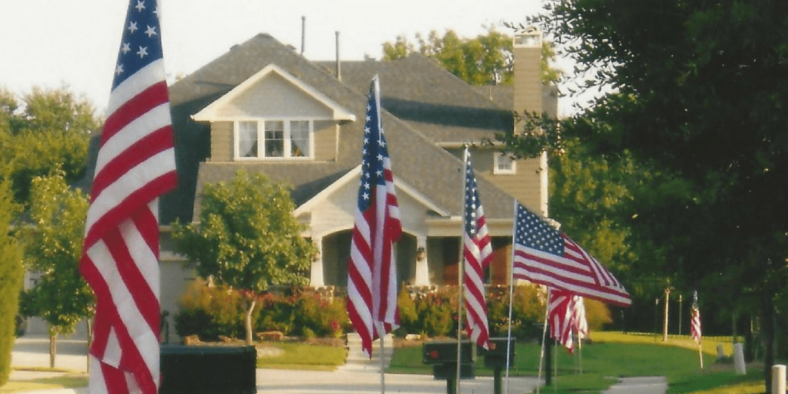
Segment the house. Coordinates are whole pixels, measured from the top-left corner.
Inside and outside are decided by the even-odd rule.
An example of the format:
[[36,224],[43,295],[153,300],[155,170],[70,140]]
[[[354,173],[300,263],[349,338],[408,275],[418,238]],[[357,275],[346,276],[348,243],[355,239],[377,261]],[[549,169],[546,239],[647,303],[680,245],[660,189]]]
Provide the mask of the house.
[[176,311],[176,302],[193,276],[182,257],[172,253],[169,222],[189,222],[200,216],[199,194],[205,184],[231,179],[237,171],[262,172],[274,180],[292,183],[292,196],[297,207],[294,214],[307,228],[305,234],[320,250],[310,269],[311,286],[347,286],[346,272],[358,185],[366,96],[371,78],[379,74],[381,88],[382,122],[388,142],[404,231],[396,251],[399,281],[416,286],[457,284],[463,201],[462,146],[469,145],[495,253],[488,280],[493,284],[508,284],[514,198],[547,218],[547,157],[513,161],[481,142],[494,139],[496,133],[511,133],[515,128],[513,110],[543,111],[556,116],[557,104],[555,89],[540,83],[541,32],[533,28],[515,35],[515,86],[473,87],[441,68],[436,61],[417,54],[395,61],[313,62],[269,35],[260,34],[239,45],[170,87],[171,108],[175,133],[179,189],[161,198],[162,248],[162,310]]

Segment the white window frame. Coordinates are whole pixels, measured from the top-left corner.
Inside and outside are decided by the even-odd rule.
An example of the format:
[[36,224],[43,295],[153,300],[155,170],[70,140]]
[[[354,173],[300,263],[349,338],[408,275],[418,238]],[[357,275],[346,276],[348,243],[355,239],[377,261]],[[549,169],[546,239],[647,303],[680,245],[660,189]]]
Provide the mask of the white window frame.
[[493,174],[499,175],[500,174],[516,174],[516,161],[510,158],[511,167],[507,169],[500,167],[501,159],[508,159],[508,155],[501,152],[495,152],[494,157]]
[[[238,119],[233,121],[233,152],[234,160],[239,161],[281,160],[314,160],[314,119],[296,118],[249,118],[247,119]],[[266,121],[283,122],[284,126],[283,141],[283,156],[277,157],[265,157],[265,125]],[[309,155],[301,156],[291,156],[291,122],[307,121],[309,125],[308,135]],[[257,122],[257,155],[254,157],[242,157],[240,154],[240,124],[246,122]]]

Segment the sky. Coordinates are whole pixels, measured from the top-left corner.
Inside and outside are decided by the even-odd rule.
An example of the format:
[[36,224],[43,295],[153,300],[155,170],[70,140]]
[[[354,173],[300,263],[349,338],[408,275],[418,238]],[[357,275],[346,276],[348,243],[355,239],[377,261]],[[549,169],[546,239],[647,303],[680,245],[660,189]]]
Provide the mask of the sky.
[[[233,45],[242,43],[259,33],[268,33],[281,42],[301,49],[302,17],[306,18],[304,56],[311,60],[334,60],[336,55],[335,32],[340,31],[340,57],[344,60],[361,60],[367,55],[380,59],[384,42],[393,42],[399,34],[412,39],[416,33],[426,34],[433,30],[442,33],[451,28],[461,37],[473,37],[486,32],[485,26],[495,26],[499,31],[510,32],[502,22],[525,23],[525,17],[538,14],[543,0],[292,0],[276,1],[254,0],[159,0],[165,65],[170,83],[179,75],[188,75],[228,51]],[[107,103],[128,2],[124,0],[1,0],[0,5],[0,86],[20,95],[30,92],[34,86],[49,88],[66,87],[78,95],[83,95],[95,106],[98,115],[103,113]]]

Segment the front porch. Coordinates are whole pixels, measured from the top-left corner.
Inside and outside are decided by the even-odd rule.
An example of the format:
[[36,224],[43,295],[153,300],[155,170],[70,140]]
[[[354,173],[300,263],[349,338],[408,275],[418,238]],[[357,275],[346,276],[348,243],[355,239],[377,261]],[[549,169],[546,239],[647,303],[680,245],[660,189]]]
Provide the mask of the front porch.
[[[395,247],[395,255],[397,267],[397,278],[400,288],[402,285],[426,289],[436,286],[459,284],[460,237],[436,236],[432,237],[412,235],[404,232],[402,237]],[[317,288],[326,287],[343,288],[347,287],[347,264],[350,253],[352,230],[344,230],[322,237],[313,237],[313,241],[320,251],[313,260],[310,275],[310,286]],[[511,262],[511,237],[502,236],[492,238],[494,256],[493,261],[486,271],[486,284],[496,286],[509,284]]]

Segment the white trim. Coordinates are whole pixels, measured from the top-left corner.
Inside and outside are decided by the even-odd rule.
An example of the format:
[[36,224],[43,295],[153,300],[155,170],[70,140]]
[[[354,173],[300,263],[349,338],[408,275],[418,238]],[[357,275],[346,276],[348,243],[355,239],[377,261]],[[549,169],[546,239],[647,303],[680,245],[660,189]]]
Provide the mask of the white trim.
[[505,154],[501,152],[498,151],[494,152],[493,174],[498,175],[505,175],[516,174],[516,161],[510,158],[511,165],[511,169],[501,169],[499,166],[499,161]]
[[[293,215],[297,217],[302,214],[310,212],[335,192],[352,181],[357,181],[361,172],[361,166],[358,165],[336,181],[324,189],[300,206],[295,209]],[[449,212],[442,208],[399,178],[395,176],[394,181],[395,187],[407,194],[423,205],[444,217],[450,216]]]
[[211,122],[236,119],[216,115],[218,110],[251,88],[258,82],[270,74],[275,73],[281,76],[289,82],[329,108],[333,111],[333,115],[332,120],[342,120],[355,121],[356,117],[352,112],[346,109],[314,88],[291,75],[279,67],[274,64],[270,64],[257,73],[234,88],[229,92],[207,106],[196,114],[192,115],[192,119],[196,121],[206,121]]

